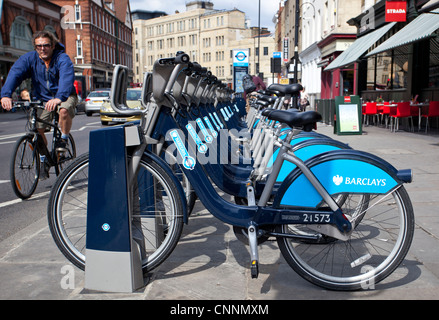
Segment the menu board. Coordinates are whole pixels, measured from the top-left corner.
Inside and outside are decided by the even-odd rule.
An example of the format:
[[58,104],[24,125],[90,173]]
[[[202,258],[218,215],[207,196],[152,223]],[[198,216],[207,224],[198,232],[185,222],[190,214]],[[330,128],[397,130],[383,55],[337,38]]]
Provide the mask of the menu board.
[[340,135],[357,134],[362,134],[362,118],[361,105],[359,96],[339,96],[335,98],[336,124],[336,133]]

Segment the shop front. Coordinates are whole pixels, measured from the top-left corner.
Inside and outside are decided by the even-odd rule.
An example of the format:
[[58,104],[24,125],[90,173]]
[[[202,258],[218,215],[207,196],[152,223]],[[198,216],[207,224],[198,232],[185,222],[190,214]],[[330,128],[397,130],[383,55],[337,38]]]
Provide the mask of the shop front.
[[319,43],[318,45],[321,51],[321,61],[326,61],[330,63],[325,68],[323,63],[322,65],[321,82],[321,99],[332,99],[337,96],[353,92],[355,85],[355,75],[353,66],[348,66],[345,68],[336,68],[327,70],[328,67],[342,55],[345,50],[352,46],[355,41],[356,36],[352,34],[336,34],[330,36]]
[[367,60],[367,88],[362,93],[363,99],[375,100],[381,96],[384,100],[397,101],[406,101],[410,100],[425,101],[439,100],[439,41],[437,34],[439,27],[439,8],[432,11],[421,13],[413,20],[407,24],[391,37],[364,56]]
[[[376,29],[371,29],[369,32],[361,34],[352,45],[344,51],[324,69],[325,73],[330,74],[339,81],[342,90],[337,90],[335,96],[342,95],[358,95],[360,90],[369,89],[368,87],[364,85],[364,80],[369,73],[369,70],[365,70],[364,66],[364,62],[361,61],[361,57],[365,55],[368,49],[375,45],[377,41],[381,39],[391,32],[395,26],[395,22],[391,23],[386,23],[378,28]],[[373,70],[371,75],[374,75]]]

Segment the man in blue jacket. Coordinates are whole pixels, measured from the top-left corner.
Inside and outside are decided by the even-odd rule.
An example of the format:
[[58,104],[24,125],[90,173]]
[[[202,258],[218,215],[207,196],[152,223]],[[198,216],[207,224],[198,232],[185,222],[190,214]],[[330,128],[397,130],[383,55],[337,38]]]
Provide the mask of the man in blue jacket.
[[[32,98],[45,102],[45,108],[39,116],[42,120],[49,121],[53,120],[53,113],[58,107],[59,119],[59,125],[62,132],[62,142],[57,147],[57,151],[66,151],[68,139],[72,124],[72,120],[75,115],[75,108],[78,101],[74,84],[74,69],[73,64],[69,57],[65,52],[65,48],[56,38],[53,34],[47,31],[40,31],[35,34],[33,38],[33,44],[36,51],[29,52],[20,57],[13,65],[9,73],[6,81],[1,91],[1,105],[6,110],[12,109],[12,94],[22,81],[28,78],[32,79]],[[49,167],[42,156],[41,166],[43,170],[40,175],[43,179],[48,177],[48,171]],[[44,133],[45,129],[43,124],[37,123],[38,130],[47,145],[47,140]]]

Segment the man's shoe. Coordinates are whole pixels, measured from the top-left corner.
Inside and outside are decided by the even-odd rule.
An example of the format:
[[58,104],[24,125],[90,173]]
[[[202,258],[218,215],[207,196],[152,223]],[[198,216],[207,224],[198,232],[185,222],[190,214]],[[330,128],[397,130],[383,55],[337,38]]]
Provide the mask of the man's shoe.
[[45,180],[49,178],[49,171],[50,167],[49,164],[45,163],[47,162],[45,160],[44,162],[40,164],[40,172],[39,179],[41,180]]
[[60,152],[64,152],[68,151],[68,140],[64,139],[61,138],[58,142],[56,147],[56,151]]

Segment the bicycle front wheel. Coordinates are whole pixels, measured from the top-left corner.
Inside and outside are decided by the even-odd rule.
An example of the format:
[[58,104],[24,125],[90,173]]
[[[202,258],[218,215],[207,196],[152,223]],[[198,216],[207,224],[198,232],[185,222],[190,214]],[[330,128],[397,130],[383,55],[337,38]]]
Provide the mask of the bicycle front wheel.
[[[321,241],[316,242],[308,241],[301,241],[285,237],[278,237],[278,244],[283,256],[292,268],[305,279],[315,284],[331,290],[350,290],[373,289],[374,285],[386,278],[396,269],[406,256],[412,241],[414,230],[414,214],[410,199],[404,187],[400,186],[387,195],[352,194],[346,195],[340,204],[345,216],[350,219],[354,229],[349,239],[345,241],[339,240],[323,235]],[[277,227],[277,232],[312,235],[317,233],[315,228],[311,229],[304,225],[283,225]]]
[[[183,200],[178,192],[175,184],[166,172],[156,163],[147,157],[143,157],[140,163],[140,168],[137,175],[137,181],[132,186],[133,201],[132,232],[134,240],[139,244],[142,257],[142,268],[144,272],[150,271],[164,261],[176,246],[180,237],[183,226]],[[71,165],[63,171],[52,189],[48,205],[48,218],[50,231],[59,249],[73,264],[83,270],[85,266],[86,232],[89,160],[88,154],[84,154],[73,161]]]
[[33,142],[33,136],[29,135],[25,135],[18,140],[14,146],[10,166],[10,178],[13,191],[20,199],[26,199],[32,196],[38,184],[40,168],[40,161],[36,146]]

